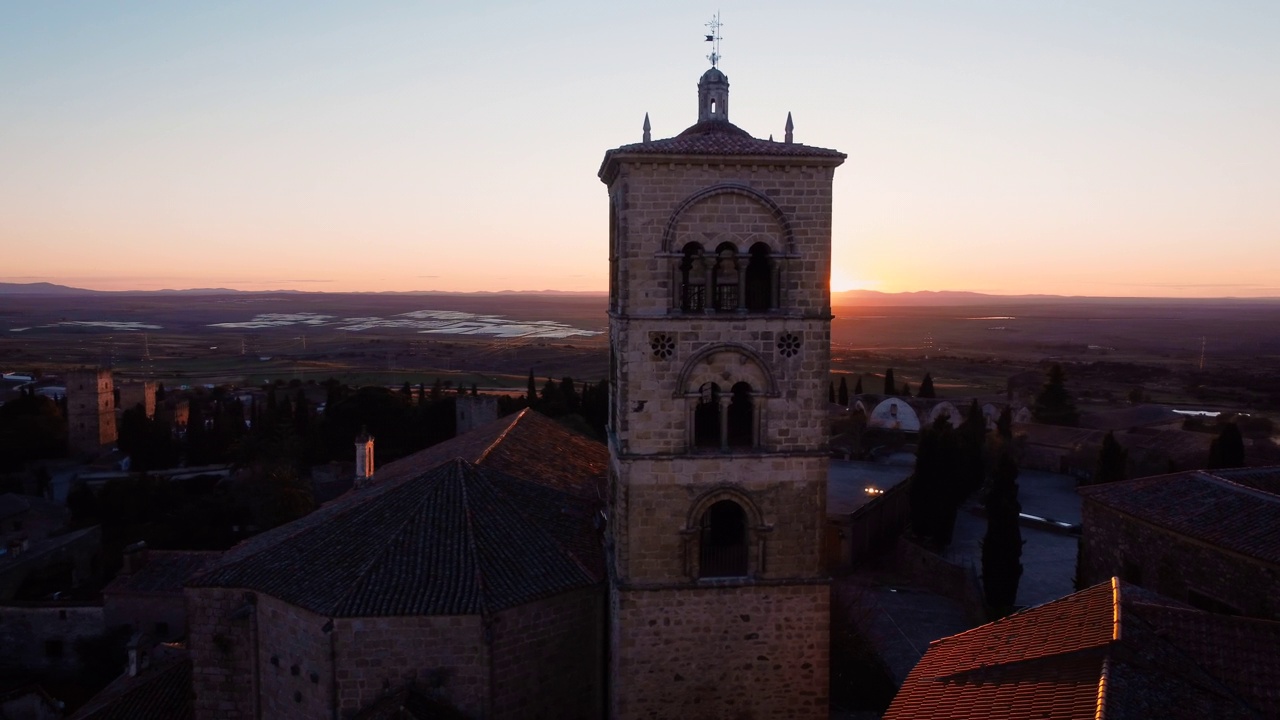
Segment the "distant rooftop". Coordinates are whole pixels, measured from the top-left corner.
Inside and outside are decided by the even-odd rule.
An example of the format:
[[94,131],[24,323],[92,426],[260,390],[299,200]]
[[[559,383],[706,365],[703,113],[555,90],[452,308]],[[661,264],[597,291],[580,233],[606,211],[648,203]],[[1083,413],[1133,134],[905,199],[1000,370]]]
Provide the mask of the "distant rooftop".
[[1082,487],[1078,491],[1087,502],[1095,502],[1114,510],[1185,536],[1280,566],[1280,494],[1267,491],[1280,487],[1280,467],[1193,471]]

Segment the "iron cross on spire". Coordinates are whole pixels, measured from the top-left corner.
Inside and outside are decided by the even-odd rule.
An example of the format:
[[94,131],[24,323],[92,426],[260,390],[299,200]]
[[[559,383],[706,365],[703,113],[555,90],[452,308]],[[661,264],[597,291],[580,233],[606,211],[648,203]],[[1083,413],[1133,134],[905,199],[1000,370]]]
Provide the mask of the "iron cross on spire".
[[711,31],[705,35],[705,41],[713,43],[713,51],[706,57],[710,60],[712,68],[716,68],[721,58],[719,50],[721,37],[719,33],[722,24],[720,21],[720,14],[718,10],[712,20],[704,25]]

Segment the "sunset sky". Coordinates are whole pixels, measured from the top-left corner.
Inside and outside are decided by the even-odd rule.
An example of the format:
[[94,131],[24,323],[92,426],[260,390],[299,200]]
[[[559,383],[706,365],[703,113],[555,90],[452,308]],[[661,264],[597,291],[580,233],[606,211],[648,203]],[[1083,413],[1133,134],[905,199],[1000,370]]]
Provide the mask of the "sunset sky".
[[794,114],[797,142],[836,148],[850,155],[835,177],[833,288],[1123,296],[1280,296],[1280,3],[1164,0],[860,2],[450,2],[254,2],[206,3],[13,2],[0,4],[0,282],[46,281],[99,289],[213,288],[334,290],[606,290],[606,195],[596,173],[605,149],[639,140],[645,111],[657,137],[672,136],[696,120],[695,83],[707,65],[702,26],[719,7],[724,24],[721,66],[731,81],[731,120],[758,137],[781,136],[787,111]]

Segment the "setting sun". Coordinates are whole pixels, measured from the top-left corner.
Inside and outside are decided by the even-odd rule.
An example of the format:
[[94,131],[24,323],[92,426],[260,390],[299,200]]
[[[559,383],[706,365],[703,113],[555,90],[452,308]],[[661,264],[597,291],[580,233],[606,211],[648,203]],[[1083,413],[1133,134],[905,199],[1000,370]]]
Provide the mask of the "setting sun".
[[838,268],[833,267],[831,271],[830,284],[830,290],[833,292],[843,292],[854,290],[869,289],[874,283],[856,279]]

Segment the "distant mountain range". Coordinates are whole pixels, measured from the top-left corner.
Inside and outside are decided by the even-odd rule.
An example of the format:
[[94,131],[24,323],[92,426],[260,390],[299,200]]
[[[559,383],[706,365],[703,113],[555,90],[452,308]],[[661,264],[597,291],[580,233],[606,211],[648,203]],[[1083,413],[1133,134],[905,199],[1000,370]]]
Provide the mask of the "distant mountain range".
[[[1280,302],[1280,297],[1262,298],[1208,298],[1110,297],[1044,295],[1001,295],[964,291],[924,291],[891,293],[869,290],[854,290],[832,293],[832,305],[836,307],[851,306],[886,306],[991,305],[1060,303],[1066,301],[1085,303],[1116,302],[1191,304],[1209,301],[1248,304],[1260,303],[1269,304]],[[291,290],[275,290],[247,291],[224,288],[207,288],[107,291],[78,288],[45,282],[27,283],[0,283],[0,296],[32,296],[55,297],[86,295],[204,296],[235,294],[378,295],[451,295],[492,296],[496,295],[604,297],[607,293],[596,291],[561,291],[557,290],[449,292],[439,291],[371,291],[346,293]]]

